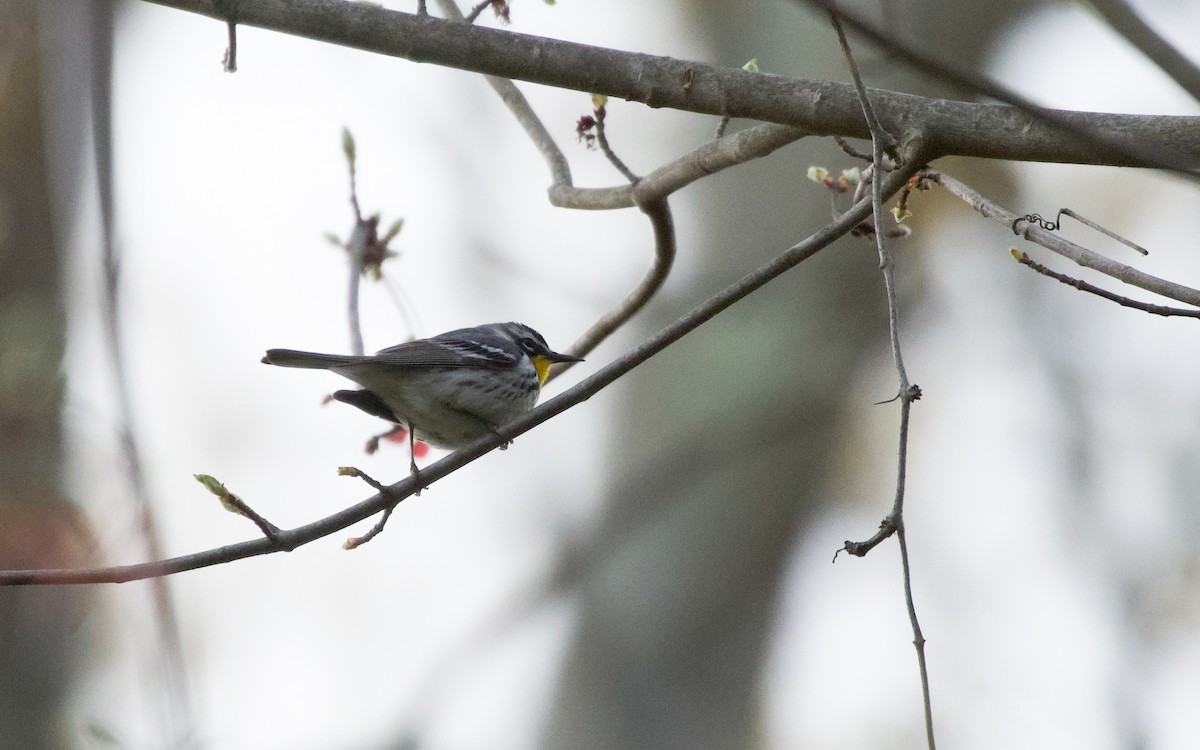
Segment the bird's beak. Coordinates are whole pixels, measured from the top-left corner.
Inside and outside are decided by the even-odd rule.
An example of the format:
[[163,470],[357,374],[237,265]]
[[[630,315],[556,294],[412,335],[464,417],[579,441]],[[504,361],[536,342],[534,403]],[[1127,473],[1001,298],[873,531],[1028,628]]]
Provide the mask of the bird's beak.
[[551,365],[555,363],[562,363],[583,361],[582,357],[554,352],[545,352],[547,353],[535,355],[531,359],[537,372],[539,382],[539,386],[544,385],[548,377]]

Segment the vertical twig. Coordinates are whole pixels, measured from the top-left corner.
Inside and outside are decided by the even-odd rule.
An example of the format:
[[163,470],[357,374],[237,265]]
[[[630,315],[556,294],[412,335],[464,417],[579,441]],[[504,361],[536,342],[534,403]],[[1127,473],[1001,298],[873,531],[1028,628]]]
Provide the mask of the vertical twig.
[[356,222],[347,246],[349,261],[349,281],[347,310],[352,354],[360,356],[364,354],[364,348],[359,311],[359,292],[366,247],[368,241],[369,229],[367,222],[360,221]]
[[363,274],[366,249],[374,229],[373,222],[364,221],[356,191],[356,146],[352,135],[348,128],[343,128],[343,150],[348,164],[350,188],[350,200],[355,216],[355,225],[346,246],[349,260],[349,277],[347,310],[352,354],[360,356],[364,354],[364,349],[359,312],[359,292],[361,278]]
[[894,274],[894,264],[888,251],[883,226],[884,216],[882,188],[885,149],[894,149],[895,138],[883,128],[872,106],[837,14],[830,13],[831,19],[853,80],[872,138],[872,213],[880,266],[884,279],[887,298],[891,346],[898,379],[898,395],[901,405],[896,491],[892,512],[883,524],[885,530],[894,529],[900,546],[906,605],[914,638],[921,682],[928,750],[936,750],[923,637],[912,596],[911,574],[904,527],[903,508],[906,486],[906,472],[910,414],[912,402],[920,398],[920,389],[910,383],[903,360],[899,334],[898,307]]
[[640,177],[635,173],[615,154],[608,141],[606,133],[605,122],[607,113],[606,108],[607,97],[593,95],[594,109],[594,119],[597,142],[602,152],[614,167],[631,183],[636,183]]
[[239,0],[212,0],[213,4],[226,24],[228,42],[222,61],[224,71],[228,73],[235,73],[237,69],[237,34],[238,6]]
[[237,26],[236,22],[232,20],[227,20],[227,26],[228,44],[223,61],[224,72],[233,73],[237,72]]

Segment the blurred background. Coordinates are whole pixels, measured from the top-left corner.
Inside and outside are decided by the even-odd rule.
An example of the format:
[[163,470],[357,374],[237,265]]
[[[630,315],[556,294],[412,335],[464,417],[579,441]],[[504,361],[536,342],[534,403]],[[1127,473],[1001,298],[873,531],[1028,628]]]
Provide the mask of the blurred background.
[[[186,573],[155,584],[0,590],[0,748],[829,748],[924,747],[920,692],[895,543],[829,564],[843,540],[868,538],[892,505],[898,406],[873,406],[895,394],[882,285],[872,244],[848,237],[699,329],[597,396],[402,504],[379,539],[350,553],[340,543],[369,524],[294,551]],[[269,346],[348,352],[345,255],[323,238],[352,228],[341,128],[355,133],[362,209],[406,221],[383,284],[364,283],[361,317],[368,350],[478,322],[522,320],[561,349],[629,290],[650,263],[650,227],[636,210],[596,213],[551,208],[545,165],[482,78],[240,27],[237,74],[222,73],[223,23],[145,3],[8,0],[0,17],[0,568],[126,564],[256,537],[191,478],[212,473],[278,526],[294,527],[358,502],[372,491],[334,471],[350,463],[389,483],[408,471],[402,446],[362,453],[380,421],[321,398],[343,384],[329,373],[281,371],[258,364]],[[1129,311],[1034,275],[1010,260],[1011,234],[936,190],[913,198],[913,236],[895,244],[907,369],[926,397],[914,407],[906,514],[918,612],[926,635],[936,732],[945,748],[1189,748],[1200,731],[1200,503],[1200,359],[1195,322]],[[1198,107],[1081,4],[907,2],[856,3],[905,39],[1054,107],[1196,115]],[[672,198],[681,251],[671,279],[649,308],[548,391],[573,383],[828,221],[828,195],[805,170],[859,166],[827,140],[810,139],[692,186]],[[829,21],[797,1],[515,3],[512,30],[625,49],[816,79],[848,80]],[[1194,185],[1142,171],[949,159],[938,165],[1020,214],[1070,207],[1152,250],[1145,260],[1080,226],[1065,235],[1164,278],[1200,286],[1188,218],[1200,207]],[[618,155],[642,174],[712,138],[715,119],[610,101],[607,133]],[[585,187],[621,183],[602,155],[576,142],[575,120],[592,109],[588,95],[522,85]],[[960,96],[859,43],[858,57],[869,86]],[[1196,7],[1166,0],[1136,7],[1195,59]],[[120,293],[114,342],[104,289],[116,277]],[[103,259],[110,232],[120,275]]]

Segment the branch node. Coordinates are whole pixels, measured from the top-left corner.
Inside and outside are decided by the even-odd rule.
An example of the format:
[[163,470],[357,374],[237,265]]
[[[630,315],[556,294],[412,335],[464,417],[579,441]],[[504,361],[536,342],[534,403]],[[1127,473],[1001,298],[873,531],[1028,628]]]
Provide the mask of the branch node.
[[346,551],[355,549],[369,542],[381,533],[397,505],[404,498],[396,496],[391,489],[356,467],[339,467],[337,471],[339,476],[347,476],[359,478],[383,495],[389,498],[390,503],[384,510],[378,522],[365,534],[359,537],[350,537],[344,542],[343,547]]
[[883,541],[897,532],[902,526],[902,518],[897,514],[893,513],[881,521],[879,530],[870,539],[861,542],[845,541],[844,546],[836,551],[832,561],[835,563],[839,554],[844,551],[853,556],[864,557]]

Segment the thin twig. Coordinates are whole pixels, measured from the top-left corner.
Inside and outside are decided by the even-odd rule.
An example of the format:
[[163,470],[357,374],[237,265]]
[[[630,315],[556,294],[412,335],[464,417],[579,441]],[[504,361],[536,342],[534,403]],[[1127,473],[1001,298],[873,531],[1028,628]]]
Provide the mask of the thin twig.
[[[672,214],[665,198],[640,207],[651,223],[655,242],[654,262],[637,286],[621,301],[586,330],[568,349],[568,353],[584,357],[626,321],[659,290],[669,274],[676,254],[676,238]],[[546,381],[551,381],[575,363],[563,363],[554,367]]]
[[883,230],[884,212],[880,177],[883,173],[885,150],[893,147],[894,137],[884,129],[877,117],[859,73],[838,15],[831,12],[831,20],[836,32],[861,103],[862,110],[872,135],[872,166],[871,185],[874,231],[881,269],[884,277],[888,305],[890,337],[894,361],[899,380],[899,393],[903,395],[910,387],[903,359],[899,335],[898,307],[894,275],[894,266],[886,245],[886,234]]
[[360,356],[365,353],[359,311],[359,295],[361,278],[363,274],[367,247],[376,233],[378,217],[374,217],[370,220],[364,220],[357,195],[356,174],[356,143],[349,128],[344,127],[342,134],[343,151],[347,162],[349,178],[350,202],[354,213],[355,223],[350,237],[346,245],[349,263],[349,274],[347,300],[347,309],[351,348],[352,353]]
[[473,24],[487,7],[491,4],[491,0],[480,0],[466,15],[463,20],[469,24]]
[[1113,293],[1084,281],[1054,271],[1034,261],[1025,253],[1016,248],[1010,248],[1010,252],[1018,262],[1041,274],[1082,291],[1090,293],[1123,306],[1166,317],[1185,317],[1200,318],[1200,310],[1169,307],[1142,302]]
[[[385,508],[379,520],[367,533],[361,536],[348,538],[343,544],[343,548],[347,550],[353,550],[369,542],[382,532],[396,507],[405,498],[401,497],[394,503]],[[356,467],[341,467],[338,471],[339,475],[356,477],[361,479],[381,494],[387,496],[390,492],[387,487]],[[420,495],[419,488],[414,494]]]
[[228,502],[237,509],[237,513],[250,520],[256,525],[267,539],[281,548],[286,548],[279,536],[280,528],[272,523],[235,495],[231,495]]
[[378,521],[366,533],[361,536],[348,538],[343,544],[343,548],[348,551],[356,549],[369,542],[381,533],[385,527],[395,509],[395,505],[385,508]]
[[235,73],[237,70],[237,25],[235,21],[229,20],[227,23],[227,31],[228,41],[227,48],[223,57],[223,68],[226,73]]
[[1005,226],[1023,238],[1061,255],[1082,266],[1123,282],[1191,306],[1200,307],[1200,291],[1174,282],[1159,278],[1118,262],[1064,239],[1056,234],[995,203],[960,181],[941,171],[927,170],[926,177],[965,202],[981,214]]
[[351,349],[352,353],[359,356],[365,352],[359,312],[359,298],[360,284],[363,273],[365,253],[371,231],[369,224],[360,220],[356,222],[347,245],[349,268],[347,303],[347,309]]
[[929,680],[925,650],[925,639],[921,630],[913,602],[910,567],[905,529],[902,523],[896,531],[901,556],[906,604],[914,637],[913,643],[917,656],[922,691],[924,698],[924,716],[927,738],[927,746],[932,750],[936,747],[933,725]]
[[[581,382],[506,425],[421,470],[420,478],[410,476],[387,487],[387,494],[380,493],[339,512],[300,527],[279,532],[282,542],[294,549],[341,530],[385,510],[414,493],[422,485],[430,485],[547,420],[588,399],[693,330],[853,230],[871,211],[870,201],[862,201],[839,218],[686,313],[670,325]],[[0,571],[0,585],[52,585],[124,582],[168,575],[280,551],[271,541],[262,538],[163,560],[104,568]],[[917,139],[907,145],[904,165],[888,175],[883,195],[890,197],[900,190],[917,168],[909,165],[925,163],[929,156]]]
[[894,263],[888,251],[883,223],[884,211],[881,187],[884,164],[884,150],[893,148],[894,139],[883,128],[875,114],[838,16],[833,12],[831,19],[852,76],[872,137],[871,199],[876,241],[886,290],[891,344],[899,385],[898,393],[901,404],[897,477],[893,508],[883,527],[895,528],[900,545],[906,603],[918,658],[928,749],[936,750],[932,716],[931,700],[924,651],[924,642],[912,597],[912,586],[904,530],[904,502],[906,489],[909,424],[912,403],[921,397],[921,390],[909,382],[902,355],[899,331],[899,316],[894,274]]
[[[508,108],[547,162],[554,185],[572,185],[572,180],[569,165],[563,152],[557,145],[542,121],[533,110],[527,99],[510,79],[499,76],[484,74],[485,79]],[[438,0],[439,7],[448,20],[462,22],[466,20],[458,6],[454,0]]]
[[213,7],[226,24],[227,34],[227,47],[223,55],[222,63],[224,71],[228,73],[235,73],[237,69],[237,31],[239,0],[212,0]]
[[845,59],[870,132],[873,140],[883,140],[884,149],[891,149],[895,143],[895,137],[886,130],[880,121],[871,102],[850,48],[837,11],[831,10],[830,17],[838,37],[839,43]]
[[607,110],[606,105],[602,103],[594,109],[596,137],[602,152],[614,167],[632,184],[637,182],[639,178],[614,152],[607,138],[605,123]]
[[217,497],[225,509],[250,520],[258,527],[265,537],[275,544],[283,549],[284,545],[279,536],[280,529],[256,511],[241,498],[232,492],[221,482],[213,476],[205,474],[194,474],[195,479],[206,488],[209,492]]
[[873,161],[872,155],[858,150],[844,137],[836,135],[833,138],[835,142],[844,153],[854,158],[861,159],[869,162]]
[[1143,247],[1112,231],[1101,225],[1086,218],[1069,208],[1063,207],[1059,212],[1054,222],[1050,222],[1037,214],[1030,214],[1023,217],[1026,221],[1033,222],[1048,230],[1056,231],[1061,228],[1061,217],[1065,215],[1123,244],[1144,256],[1149,256],[1149,251]]

